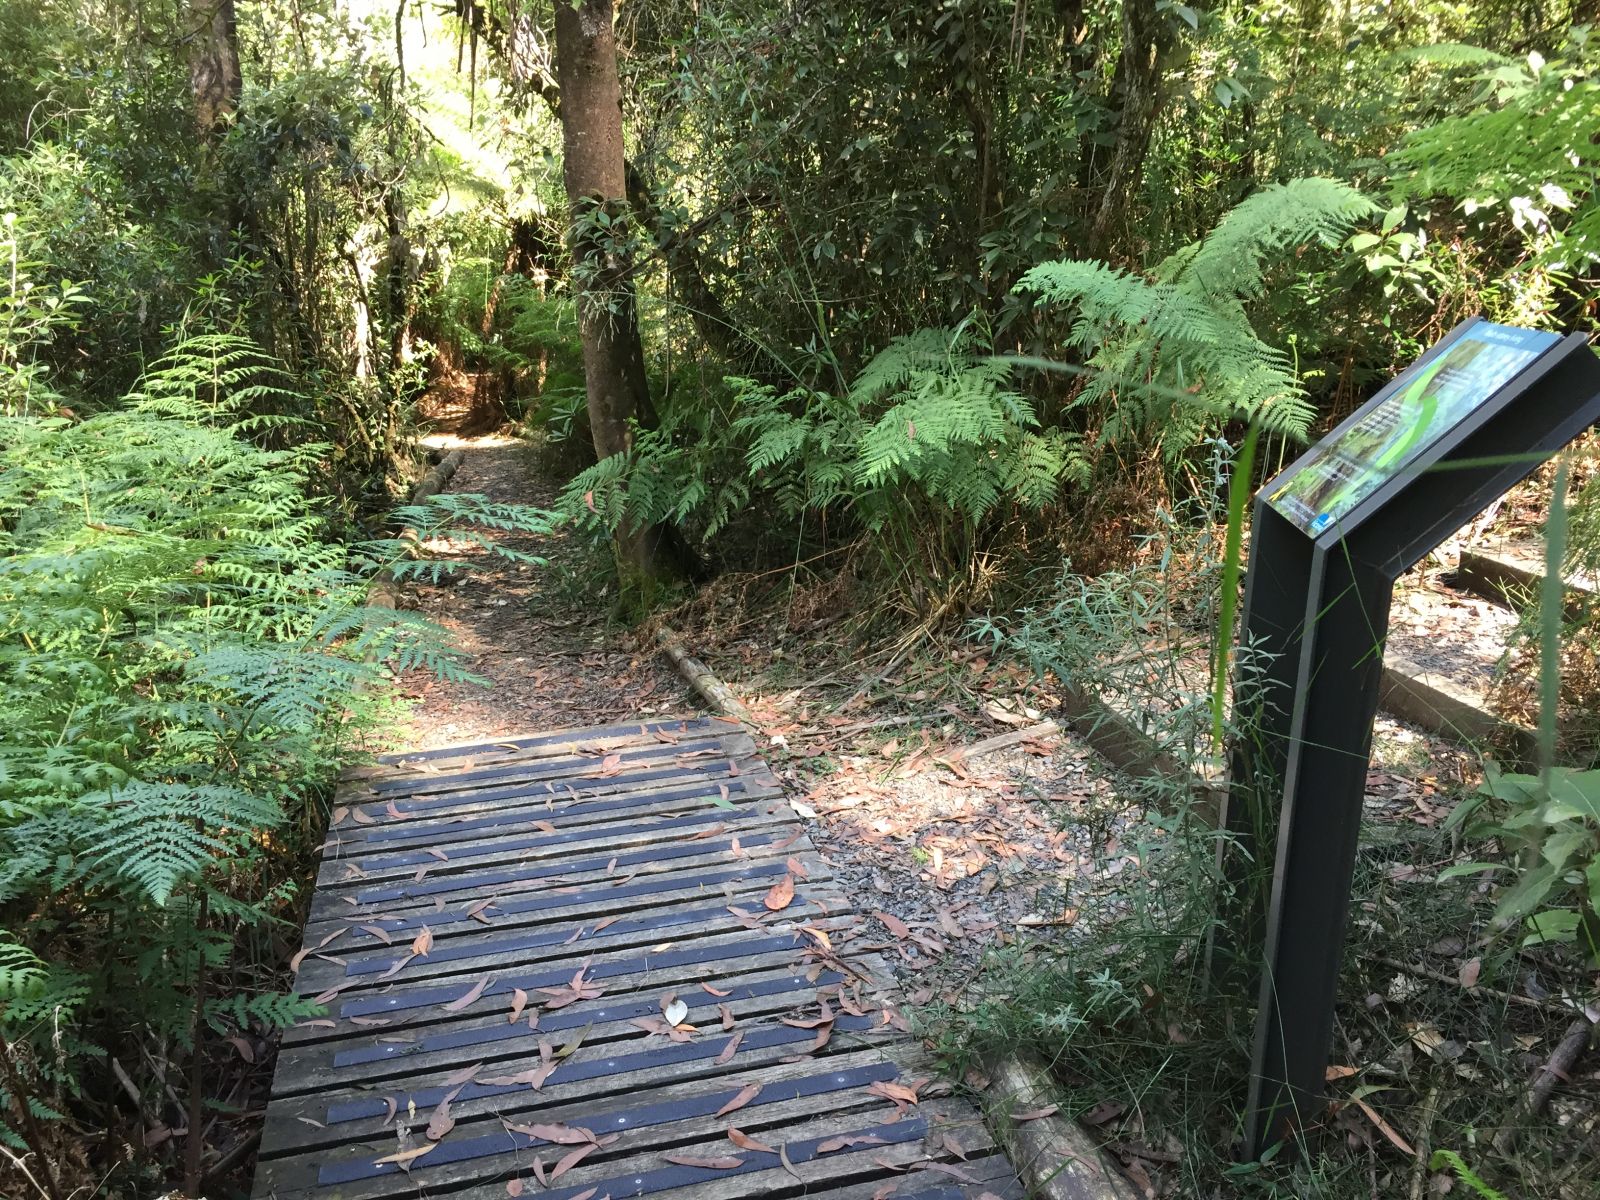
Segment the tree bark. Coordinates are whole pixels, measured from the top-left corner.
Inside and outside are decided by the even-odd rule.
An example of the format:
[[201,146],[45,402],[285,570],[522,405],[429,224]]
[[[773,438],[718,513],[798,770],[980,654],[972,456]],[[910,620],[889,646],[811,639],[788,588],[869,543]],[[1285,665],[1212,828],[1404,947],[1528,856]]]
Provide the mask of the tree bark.
[[1121,219],[1127,216],[1132,196],[1139,186],[1160,103],[1160,82],[1161,18],[1154,0],[1125,0],[1122,17],[1122,46],[1112,90],[1120,99],[1116,142],[1101,199],[1091,227],[1088,248],[1092,257],[1103,257],[1110,250]]
[[198,127],[202,138],[213,142],[225,131],[227,123],[237,110],[242,90],[242,76],[239,58],[234,0],[190,0],[190,72]]
[[[585,374],[587,407],[596,454],[602,458],[632,450],[634,420],[648,422],[652,413],[632,282],[622,113],[611,0],[563,0],[555,5],[556,54],[564,155],[564,181],[570,208],[569,232]],[[665,538],[660,531],[626,524],[615,533],[619,564],[650,581],[668,565]],[[603,214],[610,222],[602,228],[595,219]]]

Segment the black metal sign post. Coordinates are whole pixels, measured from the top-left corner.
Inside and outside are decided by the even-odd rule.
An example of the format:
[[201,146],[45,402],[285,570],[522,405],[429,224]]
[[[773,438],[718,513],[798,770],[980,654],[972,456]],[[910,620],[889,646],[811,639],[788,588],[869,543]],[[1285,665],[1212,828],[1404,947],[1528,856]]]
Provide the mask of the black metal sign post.
[[1241,643],[1260,670],[1242,669],[1235,687],[1235,719],[1246,732],[1234,756],[1229,825],[1262,865],[1276,847],[1263,927],[1258,904],[1253,939],[1235,947],[1253,956],[1260,983],[1246,1132],[1247,1153],[1253,1158],[1308,1120],[1321,1105],[1391,599],[1394,581],[1455,530],[1600,418],[1600,360],[1583,338],[1498,326],[1476,319],[1464,323],[1257,495]]

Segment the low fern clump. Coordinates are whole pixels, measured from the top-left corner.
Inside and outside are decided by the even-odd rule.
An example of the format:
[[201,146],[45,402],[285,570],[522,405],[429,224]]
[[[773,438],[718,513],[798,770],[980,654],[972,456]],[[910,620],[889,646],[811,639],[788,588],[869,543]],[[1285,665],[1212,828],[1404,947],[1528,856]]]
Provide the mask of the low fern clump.
[[181,344],[153,367],[121,407],[79,419],[54,400],[0,410],[0,809],[0,1033],[7,1071],[0,1078],[0,1141],[49,1155],[36,1141],[61,1113],[110,1103],[112,1061],[161,1112],[164,1082],[150,1063],[179,1061],[205,1028],[227,1034],[298,1020],[313,1006],[273,990],[274,947],[293,938],[297,870],[311,861],[329,780],[389,702],[376,683],[388,663],[462,672],[414,616],[362,606],[368,581],[396,544],[347,545],[333,539],[311,485],[326,447],[299,441],[292,381],[246,340],[210,334]]

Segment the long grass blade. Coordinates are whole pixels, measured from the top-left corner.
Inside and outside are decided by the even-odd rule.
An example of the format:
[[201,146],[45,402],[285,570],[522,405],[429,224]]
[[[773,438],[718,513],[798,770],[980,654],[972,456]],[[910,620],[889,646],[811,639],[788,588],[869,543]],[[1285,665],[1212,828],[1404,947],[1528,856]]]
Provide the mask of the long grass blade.
[[1229,663],[1238,604],[1238,586],[1242,568],[1241,553],[1244,518],[1251,492],[1254,461],[1260,429],[1253,424],[1248,430],[1235,460],[1229,486],[1228,519],[1225,541],[1211,698],[1213,739],[1218,749],[1222,746]]

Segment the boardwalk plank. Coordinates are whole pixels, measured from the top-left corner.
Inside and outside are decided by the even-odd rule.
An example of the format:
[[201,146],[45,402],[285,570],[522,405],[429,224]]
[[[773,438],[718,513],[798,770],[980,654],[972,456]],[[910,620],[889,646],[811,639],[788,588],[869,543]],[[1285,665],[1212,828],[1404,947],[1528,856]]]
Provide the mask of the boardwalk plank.
[[[510,1179],[526,1179],[525,1194],[567,1200],[605,1195],[707,1200],[763,1195],[861,1200],[886,1194],[935,1200],[1021,1196],[1014,1177],[969,1105],[928,1095],[900,1108],[868,1084],[910,1084],[933,1075],[921,1050],[908,1040],[882,961],[828,865],[809,843],[746,732],[731,723],[678,718],[545,733],[393,760],[347,780],[336,802],[341,822],[329,835],[295,983],[300,994],[324,998],[326,1013],[285,1032],[263,1133],[255,1195],[260,1200],[385,1200],[431,1193],[500,1200]],[[548,1177],[576,1147],[543,1141],[557,1124],[623,1133]],[[727,1140],[730,1123],[760,1143],[786,1149],[790,1161]],[[446,1101],[450,1117],[431,1144],[425,1128]],[[379,1160],[432,1144],[404,1165]],[[763,903],[786,877],[793,897]],[[536,1183],[536,1160],[551,1186]]]

